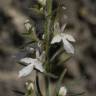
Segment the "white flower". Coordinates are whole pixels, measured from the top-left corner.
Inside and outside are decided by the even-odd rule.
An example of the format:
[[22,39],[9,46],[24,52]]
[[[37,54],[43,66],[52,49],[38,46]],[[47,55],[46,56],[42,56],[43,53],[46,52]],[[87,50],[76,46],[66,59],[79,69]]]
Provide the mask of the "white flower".
[[[52,41],[51,41],[51,44],[58,43],[62,41],[63,42],[63,46],[65,50],[68,53],[71,53],[74,54],[74,48],[70,42],[75,42],[75,39],[73,38],[74,37],[68,34],[65,33],[63,33],[64,30],[65,28],[65,25],[60,29],[58,22],[57,25],[54,25],[57,26],[58,29],[57,30],[59,32],[56,36],[53,37]],[[56,31],[56,28],[55,31]],[[71,41],[69,42],[69,41]],[[61,32],[60,32],[61,31]]]
[[62,96],[66,96],[67,92],[67,90],[65,86],[62,86],[59,91],[59,95]]
[[63,46],[66,51],[66,52],[74,54],[74,48],[70,42],[68,41],[75,42],[75,39],[70,35],[63,33],[61,33],[53,37],[52,42],[51,40],[51,44],[58,43],[62,41],[63,42]]
[[37,59],[28,58],[24,58],[20,60],[20,62],[28,64],[28,65],[19,71],[19,77],[23,77],[29,75],[33,70],[35,68],[41,72],[45,71],[44,70],[41,62]]

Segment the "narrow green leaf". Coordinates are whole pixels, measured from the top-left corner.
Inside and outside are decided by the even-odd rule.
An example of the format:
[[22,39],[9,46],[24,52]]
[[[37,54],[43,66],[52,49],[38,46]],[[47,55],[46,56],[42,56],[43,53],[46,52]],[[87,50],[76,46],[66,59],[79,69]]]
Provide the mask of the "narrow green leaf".
[[49,96],[50,92],[49,89],[50,85],[49,87],[50,83],[49,80],[50,78],[46,76],[45,77],[45,84],[46,88],[45,86],[46,90],[46,96]]
[[40,89],[39,85],[39,81],[38,72],[36,70],[36,80],[35,84],[36,86],[35,85],[36,89],[35,92],[36,90],[36,96],[43,96]]
[[51,73],[44,72],[40,72],[38,69],[34,68],[36,70],[41,73],[50,78],[58,79],[58,76],[55,75]]
[[67,71],[67,69],[64,69],[64,70],[61,75],[57,83],[56,88],[56,96],[58,96],[58,95],[62,82]]

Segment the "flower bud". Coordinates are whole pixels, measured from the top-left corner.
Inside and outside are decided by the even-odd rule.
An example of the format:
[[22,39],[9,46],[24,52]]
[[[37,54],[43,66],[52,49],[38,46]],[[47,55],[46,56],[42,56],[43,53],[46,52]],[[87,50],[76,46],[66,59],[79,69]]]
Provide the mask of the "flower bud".
[[38,0],[39,3],[43,6],[47,5],[46,4],[46,0]]
[[65,86],[62,86],[59,91],[59,96],[66,96],[67,92],[67,90]]
[[26,82],[27,90],[34,90],[34,86],[33,82]]
[[28,30],[32,27],[29,20],[26,20],[25,22],[25,26],[26,30]]

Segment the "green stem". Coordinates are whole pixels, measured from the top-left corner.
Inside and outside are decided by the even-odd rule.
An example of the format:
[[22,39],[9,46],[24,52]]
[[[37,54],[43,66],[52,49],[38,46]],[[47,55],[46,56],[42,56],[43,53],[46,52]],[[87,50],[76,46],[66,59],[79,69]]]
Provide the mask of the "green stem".
[[[49,56],[49,50],[50,46],[49,48],[50,44],[50,33],[51,29],[50,31],[51,20],[51,16],[47,16],[46,15],[45,27],[45,45],[46,43],[45,47],[46,57],[46,62],[45,67],[47,71],[50,71]],[[49,81],[50,78],[45,76],[46,90],[46,96],[49,96],[50,94],[50,85],[49,87],[50,79]],[[47,0],[47,6],[46,4],[47,10],[46,14],[47,12],[47,15],[50,14],[51,14],[52,10],[52,0]]]
[[[46,39],[46,64],[47,70],[48,72],[50,68],[49,61],[49,53],[50,39],[50,32],[51,34],[50,30],[51,20],[51,15],[50,17],[46,17],[46,34],[45,32],[46,36],[45,35]],[[47,14],[51,14],[52,10],[52,0],[47,0]]]

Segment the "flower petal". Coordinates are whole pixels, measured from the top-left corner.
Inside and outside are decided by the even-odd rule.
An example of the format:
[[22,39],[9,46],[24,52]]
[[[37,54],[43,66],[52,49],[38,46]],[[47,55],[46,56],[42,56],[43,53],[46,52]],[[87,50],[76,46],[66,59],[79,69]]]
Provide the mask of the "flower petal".
[[54,36],[51,42],[51,44],[57,43],[61,41],[61,36],[59,35],[55,35],[57,36]]
[[74,48],[71,43],[67,41],[67,40],[63,38],[63,44],[64,48],[68,54],[69,53],[74,54]]
[[64,34],[64,39],[65,37],[68,41],[75,42],[75,40],[73,36],[69,34]]
[[34,64],[34,61],[37,59],[34,59],[26,57],[26,58],[21,59],[20,62],[28,64]]
[[40,71],[40,72],[44,72],[44,69],[41,62],[38,60],[36,60],[34,66],[34,67]]
[[61,28],[61,33],[63,33],[65,29],[66,25],[67,24],[63,24],[63,26]]
[[19,71],[19,77],[23,77],[29,75],[32,71],[34,66],[35,65],[31,64],[29,65],[26,67],[25,67]]
[[54,32],[60,32],[61,30],[60,29],[59,22],[55,22],[54,27]]

